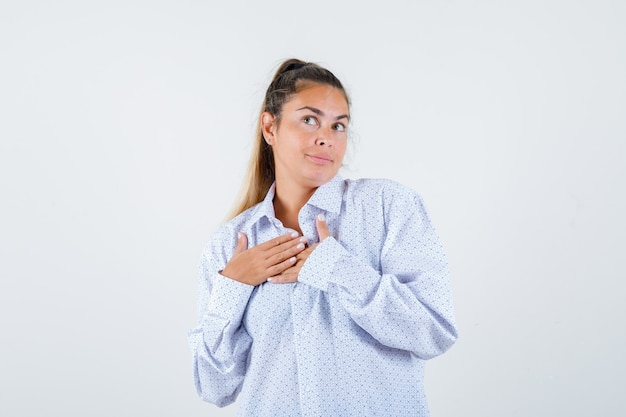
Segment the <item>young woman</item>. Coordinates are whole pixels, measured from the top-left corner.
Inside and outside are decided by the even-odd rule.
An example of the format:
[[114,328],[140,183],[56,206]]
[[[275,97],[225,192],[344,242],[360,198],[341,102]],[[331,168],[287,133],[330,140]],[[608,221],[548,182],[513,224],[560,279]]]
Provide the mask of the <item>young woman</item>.
[[457,339],[447,268],[443,250],[417,193],[391,180],[375,179],[345,180],[338,174],[346,149],[350,110],[349,99],[340,81],[329,71],[314,64],[290,58],[279,67],[267,91],[258,123],[258,130],[242,200],[233,218],[214,235],[202,255],[199,286],[199,325],[189,333],[196,387],[201,398],[222,407],[238,400],[238,416],[428,416],[423,384],[424,361],[445,352]]

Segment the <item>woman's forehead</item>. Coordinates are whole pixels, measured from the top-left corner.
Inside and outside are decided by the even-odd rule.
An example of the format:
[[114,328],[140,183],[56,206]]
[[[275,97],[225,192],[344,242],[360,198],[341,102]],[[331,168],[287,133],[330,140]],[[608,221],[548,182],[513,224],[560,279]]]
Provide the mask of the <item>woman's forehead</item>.
[[347,113],[349,109],[348,103],[345,95],[343,91],[335,87],[324,84],[314,83],[310,83],[301,87],[284,105],[291,110],[296,110],[301,107],[305,107],[310,106],[323,108],[334,112]]

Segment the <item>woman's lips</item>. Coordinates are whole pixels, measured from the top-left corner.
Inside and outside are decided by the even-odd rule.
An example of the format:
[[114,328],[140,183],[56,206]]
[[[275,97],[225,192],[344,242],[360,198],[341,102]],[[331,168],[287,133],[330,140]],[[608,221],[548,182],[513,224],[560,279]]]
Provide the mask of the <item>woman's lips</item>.
[[332,159],[327,155],[320,154],[316,155],[308,154],[307,156],[314,162],[321,165],[327,165],[332,163]]

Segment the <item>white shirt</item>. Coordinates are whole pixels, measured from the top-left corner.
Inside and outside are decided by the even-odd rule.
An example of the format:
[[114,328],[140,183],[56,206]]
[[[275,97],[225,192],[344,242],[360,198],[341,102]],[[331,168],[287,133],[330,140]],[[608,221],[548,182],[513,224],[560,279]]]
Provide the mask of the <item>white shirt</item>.
[[446,351],[457,338],[447,266],[443,250],[419,196],[412,190],[393,181],[372,179],[347,180],[337,177],[318,188],[299,214],[299,225],[311,244],[318,241],[314,218],[324,212],[332,236],[326,239],[315,248],[300,271],[297,283],[287,284],[264,283],[255,287],[234,281],[219,274],[233,254],[239,230],[247,235],[250,247],[289,232],[273,214],[274,185],[263,201],[224,225],[213,237],[202,255],[199,285],[199,326],[189,332],[196,388],[202,399],[222,407],[238,399],[238,416],[278,417],[285,416],[385,416],[429,416],[423,386],[424,361]]

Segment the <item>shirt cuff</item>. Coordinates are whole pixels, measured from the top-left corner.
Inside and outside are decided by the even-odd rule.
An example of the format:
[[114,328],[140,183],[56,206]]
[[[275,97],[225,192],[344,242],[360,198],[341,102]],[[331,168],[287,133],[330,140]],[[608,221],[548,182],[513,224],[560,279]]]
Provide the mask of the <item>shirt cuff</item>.
[[380,274],[363,260],[356,258],[349,252],[333,237],[328,237],[318,245],[305,262],[298,276],[298,281],[316,288],[322,291],[328,291],[330,286],[338,286],[356,296],[365,297],[380,281]]
[[327,291],[329,282],[336,263],[341,256],[341,252],[346,250],[332,237],[328,237],[318,244],[308,257],[298,275],[298,281],[314,287],[322,291]]
[[248,285],[226,277],[218,273],[213,280],[213,287],[209,298],[207,316],[217,316],[232,321],[239,321],[243,315],[254,286]]

